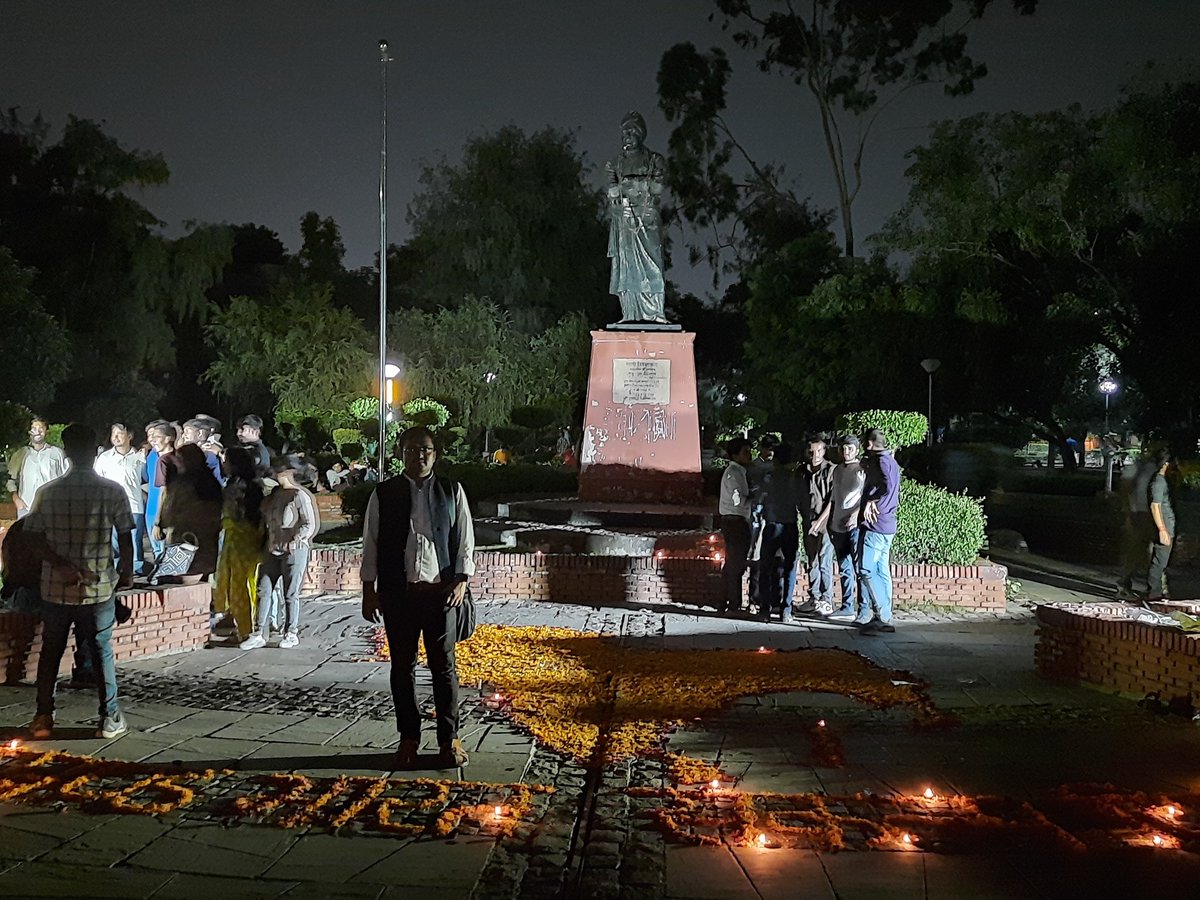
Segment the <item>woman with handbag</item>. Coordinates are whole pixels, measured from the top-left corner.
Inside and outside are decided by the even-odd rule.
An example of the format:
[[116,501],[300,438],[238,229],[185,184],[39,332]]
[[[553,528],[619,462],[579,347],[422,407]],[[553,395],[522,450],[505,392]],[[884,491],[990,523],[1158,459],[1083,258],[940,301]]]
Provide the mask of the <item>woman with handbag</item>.
[[223,500],[221,487],[211,475],[204,453],[198,445],[188,444],[177,449],[173,454],[175,465],[167,469],[164,494],[158,518],[159,538],[168,548],[188,542],[197,547],[186,570],[178,574],[188,581],[196,581],[215,572],[217,567]]
[[264,493],[255,473],[255,459],[244,448],[234,447],[227,450],[225,460],[226,483],[223,492],[222,526],[223,540],[218,559],[214,603],[217,611],[232,615],[235,626],[235,639],[241,644],[255,628],[255,610],[258,571],[265,540],[265,531],[261,509]]

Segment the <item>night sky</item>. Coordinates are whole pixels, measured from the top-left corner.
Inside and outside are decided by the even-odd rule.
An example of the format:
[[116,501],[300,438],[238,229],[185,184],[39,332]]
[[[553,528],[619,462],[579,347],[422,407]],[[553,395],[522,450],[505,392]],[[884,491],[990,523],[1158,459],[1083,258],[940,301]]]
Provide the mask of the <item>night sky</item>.
[[[465,138],[512,122],[530,131],[547,125],[574,130],[590,161],[597,166],[618,149],[620,117],[629,108],[641,109],[650,124],[650,146],[665,150],[667,127],[656,106],[655,74],[662,51],[679,41],[728,46],[702,0],[542,0],[442,0],[438,2],[88,2],[5,0],[0,8],[0,104],[62,124],[68,113],[104,121],[108,132],[128,146],[164,153],[172,174],[170,186],[146,192],[143,201],[176,232],[185,220],[261,223],[277,231],[291,250],[298,246],[298,220],[310,208],[341,225],[349,266],[370,264],[377,244],[378,38],[390,40],[390,241],[401,242],[407,233],[405,214],[422,161],[457,157]],[[882,117],[867,164],[868,181],[856,210],[860,241],[904,200],[903,153],[922,140],[929,122],[984,111],[1045,110],[1076,102],[1089,109],[1108,104],[1141,63],[1153,58],[1175,70],[1198,59],[1199,0],[1043,0],[1036,16],[1019,19],[1003,1],[972,33],[971,51],[991,69],[973,96],[949,101],[935,88],[912,91]],[[742,142],[763,159],[781,162],[820,206],[833,206],[834,193],[813,104],[798,88],[754,71],[748,59],[731,48],[735,72],[728,115]],[[671,275],[687,289],[702,290],[708,276],[679,264]]]

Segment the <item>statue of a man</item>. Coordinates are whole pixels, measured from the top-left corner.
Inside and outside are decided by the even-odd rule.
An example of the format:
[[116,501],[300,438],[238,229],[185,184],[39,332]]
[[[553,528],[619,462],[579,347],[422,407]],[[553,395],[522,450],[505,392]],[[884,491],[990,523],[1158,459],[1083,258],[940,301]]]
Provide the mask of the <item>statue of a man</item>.
[[658,203],[664,185],[665,165],[663,156],[646,148],[644,143],[647,131],[644,118],[637,112],[629,112],[621,123],[622,153],[605,164],[609,179],[610,229],[608,256],[612,259],[610,291],[620,298],[623,323],[667,323],[664,313],[664,272]]

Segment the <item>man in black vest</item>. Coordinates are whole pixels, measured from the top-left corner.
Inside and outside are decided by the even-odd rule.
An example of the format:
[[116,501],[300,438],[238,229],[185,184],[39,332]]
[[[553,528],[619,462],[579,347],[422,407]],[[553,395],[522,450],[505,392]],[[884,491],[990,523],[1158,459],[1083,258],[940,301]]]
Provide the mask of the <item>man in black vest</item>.
[[459,610],[465,598],[467,581],[474,572],[474,531],[466,497],[460,485],[432,475],[437,455],[431,431],[418,425],[403,432],[399,442],[404,468],[403,475],[381,482],[370,498],[364,517],[364,552],[360,574],[363,584],[363,617],[372,623],[384,623],[391,655],[391,684],[401,742],[396,758],[396,768],[414,768],[417,763],[421,722],[414,681],[418,640],[422,635],[432,677],[440,752],[438,768],[465,766],[469,760],[458,737],[458,685],[454,652]]

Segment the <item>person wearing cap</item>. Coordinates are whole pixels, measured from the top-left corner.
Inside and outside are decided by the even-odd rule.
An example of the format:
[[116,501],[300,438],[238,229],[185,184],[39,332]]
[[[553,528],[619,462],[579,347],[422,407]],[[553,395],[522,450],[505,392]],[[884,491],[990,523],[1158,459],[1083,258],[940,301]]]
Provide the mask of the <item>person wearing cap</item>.
[[256,462],[261,467],[271,467],[271,450],[265,446],[262,440],[263,420],[255,414],[247,414],[237,421],[237,437],[240,445],[250,451]]
[[846,435],[839,441],[842,462],[833,468],[832,487],[826,507],[810,529],[827,530],[839,571],[841,594],[841,605],[829,618],[848,620],[855,619],[858,614],[857,556],[859,540],[859,519],[865,476],[859,459],[860,441],[853,435]]
[[277,485],[263,500],[261,510],[267,533],[267,541],[259,571],[257,628],[239,645],[241,650],[252,650],[266,646],[275,598],[274,589],[276,583],[281,583],[284,607],[284,633],[279,642],[279,649],[291,649],[297,647],[300,616],[299,594],[305,576],[313,540],[320,528],[320,519],[313,495],[297,481],[297,473],[303,469],[304,463],[293,455],[277,461],[272,468]]
[[874,429],[866,433],[865,485],[863,490],[858,568],[862,601],[856,623],[862,626],[861,633],[867,635],[896,631],[892,622],[892,603],[893,587],[890,569],[890,551],[897,529],[900,492],[900,469],[882,431]]

